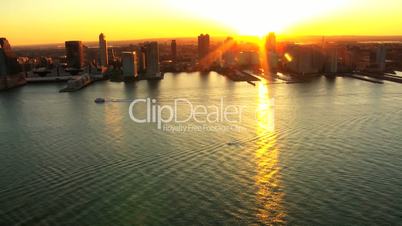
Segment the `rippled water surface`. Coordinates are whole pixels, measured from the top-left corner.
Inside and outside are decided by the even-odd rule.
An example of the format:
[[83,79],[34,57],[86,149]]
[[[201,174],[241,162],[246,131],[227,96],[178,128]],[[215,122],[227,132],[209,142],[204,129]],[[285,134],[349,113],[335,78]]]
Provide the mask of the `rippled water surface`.
[[[329,80],[322,78],[304,84],[259,84],[255,87],[246,83],[234,83],[217,74],[201,75],[195,74],[169,74],[160,83],[141,81],[134,85],[105,82],[97,83],[77,93],[57,93],[62,84],[31,85],[0,93],[0,225],[180,225],[203,224],[249,225],[262,224],[399,224],[402,219],[402,85],[394,83],[376,84],[345,78]],[[172,133],[158,130],[154,124],[139,124],[131,121],[128,112],[129,102],[109,102],[99,106],[93,102],[98,97],[126,100],[138,98],[155,98],[161,104],[171,104],[175,98],[186,98],[196,104],[218,105],[222,96],[226,104],[246,106],[239,130]],[[220,122],[217,126],[230,126],[228,122]]]

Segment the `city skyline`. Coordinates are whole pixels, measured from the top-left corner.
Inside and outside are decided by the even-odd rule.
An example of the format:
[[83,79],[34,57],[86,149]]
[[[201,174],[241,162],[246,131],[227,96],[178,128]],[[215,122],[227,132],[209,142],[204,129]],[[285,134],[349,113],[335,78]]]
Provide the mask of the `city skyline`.
[[[108,34],[108,40],[125,40],[153,38],[170,38],[191,37],[207,32],[212,36],[235,36],[239,35],[252,36],[261,36],[271,31],[275,31],[278,35],[324,35],[401,35],[402,18],[394,18],[402,9],[402,2],[395,0],[386,0],[382,1],[374,0],[365,1],[361,0],[348,1],[344,0],[331,1],[327,0],[323,1],[312,0],[296,1],[287,0],[283,1],[270,1],[252,0],[246,4],[224,0],[220,1],[194,1],[190,2],[179,0],[156,0],[144,2],[136,1],[117,0],[112,3],[108,1],[91,1],[79,2],[75,0],[67,2],[54,2],[47,0],[41,0],[35,3],[24,0],[13,1],[7,0],[2,3],[0,11],[0,18],[3,22],[2,32],[0,36],[7,37],[13,45],[26,45],[56,43],[61,43],[65,40],[75,40],[92,41],[101,31]],[[29,23],[25,20],[20,20],[15,18],[29,18]]]

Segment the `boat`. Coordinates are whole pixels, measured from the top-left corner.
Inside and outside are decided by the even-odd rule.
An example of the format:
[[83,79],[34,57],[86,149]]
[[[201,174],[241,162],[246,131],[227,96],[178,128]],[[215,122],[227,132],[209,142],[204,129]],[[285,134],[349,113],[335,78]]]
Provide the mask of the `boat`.
[[105,103],[105,99],[103,98],[96,98],[95,101],[95,103],[102,104],[100,103]]

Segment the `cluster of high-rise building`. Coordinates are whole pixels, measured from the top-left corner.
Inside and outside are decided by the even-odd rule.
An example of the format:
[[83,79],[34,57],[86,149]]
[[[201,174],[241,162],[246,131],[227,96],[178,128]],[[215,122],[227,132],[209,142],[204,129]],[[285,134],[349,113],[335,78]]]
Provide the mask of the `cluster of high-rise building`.
[[256,44],[248,45],[239,45],[234,39],[230,37],[225,40],[219,49],[222,51],[221,62],[222,70],[227,73],[231,73],[235,70],[239,70],[248,69],[255,71],[259,71],[263,70],[265,74],[269,75],[275,73],[276,73],[278,65],[278,57],[277,48],[276,37],[275,33],[270,33],[267,37],[266,35],[264,46],[260,46]]
[[297,44],[289,44],[284,47],[284,53],[288,56],[288,60],[285,56],[282,66],[282,69],[287,72],[293,73],[297,75],[320,74],[334,75],[338,73],[366,72],[371,73],[382,73],[388,71],[396,70],[402,66],[401,65],[393,67],[387,63],[399,61],[398,56],[392,57],[387,55],[388,49],[386,44],[376,43],[371,44],[365,43],[326,43],[322,45],[312,44],[305,45]]
[[[171,72],[190,71],[208,71],[213,70],[230,75],[237,71],[247,71],[251,70],[257,73],[263,73],[270,78],[274,77],[279,72],[297,77],[326,74],[333,75],[359,72],[376,73],[391,73],[402,68],[402,44],[394,42],[384,43],[375,42],[371,43],[347,42],[326,42],[311,44],[306,44],[286,42],[277,42],[276,34],[271,32],[264,38],[264,45],[249,42],[237,41],[230,37],[221,42],[211,42],[211,37],[207,34],[200,34],[195,43],[193,38],[188,41],[181,40],[180,47],[176,39],[166,43],[149,42],[110,47],[103,32],[99,36],[98,48],[85,46],[81,41],[66,41],[64,54],[58,49],[54,50],[56,54],[49,55],[38,53],[30,57],[26,56],[17,58],[5,37],[0,39],[0,89],[12,87],[25,83],[24,75],[29,78],[37,76],[42,77],[49,77],[73,75],[94,74],[98,77],[102,75],[114,81],[123,81],[163,79],[163,71]],[[20,73],[22,68],[25,73]]]
[[106,74],[110,73],[115,74],[121,74],[124,80],[126,81],[142,79],[146,80],[151,79],[160,79],[164,77],[160,70],[159,55],[159,48],[157,42],[148,42],[137,46],[136,48],[129,51],[124,51],[120,52],[120,57],[117,57],[113,49],[108,47],[105,35],[102,32],[99,36],[99,46],[97,59],[86,59],[88,58],[87,54],[88,48],[83,45],[81,41],[66,41],[65,43],[67,71],[73,74],[77,74],[82,71],[87,67],[93,67],[92,62],[97,61],[94,66],[99,71]]
[[135,51],[125,52],[122,53],[122,67],[124,79],[126,81],[138,79],[145,80],[162,79],[163,75],[160,70],[159,55],[159,50],[157,42],[148,42],[137,48]]
[[392,44],[387,47],[387,44],[380,44],[376,43],[368,44],[367,43],[361,44],[357,43],[355,44],[351,44],[345,47],[348,55],[348,66],[352,69],[357,71],[372,72],[384,72],[388,70],[392,70],[392,65],[387,65],[387,61],[392,62],[396,62],[400,60],[399,56],[393,57],[391,55],[387,56],[387,52],[393,50]]
[[292,74],[304,76],[305,75],[316,74],[321,73],[324,67],[324,62],[325,64],[324,57],[320,49],[312,45],[305,45],[289,44],[291,45],[286,45],[284,49],[285,53],[289,57],[283,61],[283,70]]
[[276,39],[275,33],[271,33],[266,37],[264,47],[262,52],[261,47],[257,45],[252,48],[243,47],[239,47],[237,43],[230,37],[225,40],[221,47],[222,51],[222,55],[221,64],[224,70],[243,69],[250,69],[257,70],[261,69],[268,74],[272,73],[276,73],[277,68],[278,64],[278,59]]
[[327,42],[312,44],[303,44],[282,42],[277,44],[275,33],[270,33],[266,36],[264,54],[261,49],[247,50],[237,48],[233,52],[233,39],[227,39],[222,45],[223,52],[222,57],[222,65],[223,69],[255,69],[259,68],[263,70],[265,74],[273,76],[279,71],[298,77],[323,74],[328,75],[335,75],[341,73],[363,72],[372,73],[377,73],[392,72],[396,70],[401,70],[402,66],[402,45],[391,42],[389,43],[382,43],[376,42],[370,43],[348,42]]

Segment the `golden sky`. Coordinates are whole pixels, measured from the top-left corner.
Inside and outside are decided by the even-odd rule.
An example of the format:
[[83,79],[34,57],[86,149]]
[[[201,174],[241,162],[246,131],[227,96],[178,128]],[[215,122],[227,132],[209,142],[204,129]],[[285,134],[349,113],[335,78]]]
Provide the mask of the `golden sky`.
[[100,32],[104,32],[109,40],[127,40],[149,38],[166,38],[191,37],[203,33],[208,33],[213,36],[240,35],[262,35],[270,31],[275,31],[280,34],[295,35],[402,35],[402,0],[249,0],[243,1],[229,0],[83,0],[56,1],[52,0],[1,0],[0,15],[0,36],[8,38],[13,45],[52,43],[60,43],[66,40],[72,40],[95,41]]

